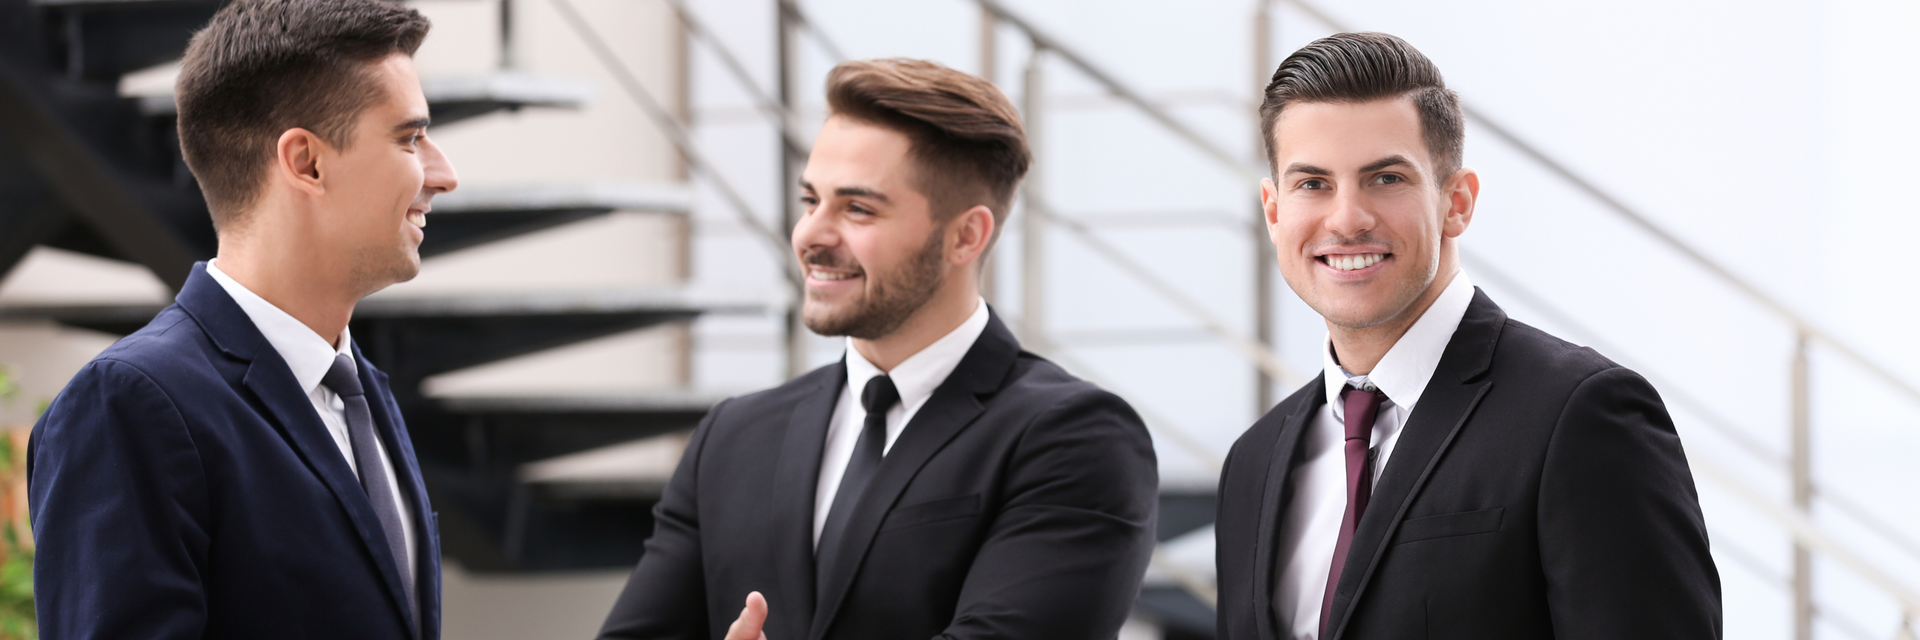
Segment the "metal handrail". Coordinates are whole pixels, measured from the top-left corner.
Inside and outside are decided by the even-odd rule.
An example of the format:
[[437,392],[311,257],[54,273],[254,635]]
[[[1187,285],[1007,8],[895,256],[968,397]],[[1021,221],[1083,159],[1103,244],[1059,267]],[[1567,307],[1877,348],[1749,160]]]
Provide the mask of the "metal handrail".
[[1843,565],[1890,595],[1900,603],[1902,611],[1909,617],[1920,616],[1920,593],[1881,570],[1878,566],[1852,551],[1848,546],[1830,536],[1803,515],[1781,506],[1744,483],[1735,475],[1706,458],[1689,456],[1690,464],[1694,470],[1711,479],[1752,508],[1784,525],[1800,543]]
[[1142,113],[1241,178],[1255,183],[1262,177],[1259,171],[1221,146],[1186,125],[1102,68],[1092,62],[1019,14],[1008,9],[998,0],[974,0],[984,9],[1003,21],[1018,28],[1029,36],[1036,48],[1052,51],[1115,96],[1139,109]]
[[739,192],[696,147],[684,124],[652,94],[569,0],[548,0],[578,37],[586,44],[603,67],[613,75],[622,88],[648,115],[676,149],[688,167],[707,177],[735,212],[740,220],[768,242],[782,268],[783,277],[791,286],[798,287],[800,283],[798,271],[787,258],[789,242],[758,218]]
[[1030,200],[1024,203],[1026,212],[1071,232],[1096,253],[1189,315],[1201,321],[1205,328],[1238,349],[1269,375],[1290,385],[1306,384],[1312,377],[1294,369],[1277,356],[1269,346],[1233,328],[1223,319],[1207,309],[1201,303],[1097,235],[1081,221],[1056,215],[1043,203]]
[[[1503,296],[1509,296],[1534,310],[1550,321],[1585,339],[1586,345],[1617,358],[1624,358],[1630,351],[1599,338],[1599,333],[1547,302],[1544,298],[1479,258],[1463,251],[1462,256],[1476,274],[1493,276],[1487,279],[1501,287]],[[1680,386],[1667,384],[1647,370],[1637,369],[1667,398],[1691,412],[1704,423],[1771,468],[1783,471],[1788,462],[1779,454],[1737,428],[1733,421],[1720,414],[1705,402],[1683,391]],[[1845,494],[1816,485],[1814,491],[1833,506],[1916,559],[1920,559],[1920,543],[1870,512]]]
[[669,0],[669,4],[690,34],[708,43],[709,47],[741,88],[755,101],[757,107],[767,115],[777,119],[781,140],[786,152],[793,157],[804,159],[809,153],[809,146],[795,135],[799,129],[793,121],[794,114],[782,106],[778,100],[761,88],[741,61],[685,4],[685,0]]

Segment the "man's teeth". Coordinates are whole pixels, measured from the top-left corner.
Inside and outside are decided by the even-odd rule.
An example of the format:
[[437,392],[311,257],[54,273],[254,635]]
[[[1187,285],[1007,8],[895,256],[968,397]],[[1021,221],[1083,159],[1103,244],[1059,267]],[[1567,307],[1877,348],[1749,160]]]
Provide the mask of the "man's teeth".
[[1377,263],[1385,258],[1387,254],[1359,254],[1355,255],[1326,255],[1326,262],[1337,270],[1350,271],[1364,269]]
[[419,228],[423,229],[427,226],[426,221],[426,213],[421,213],[409,212],[406,218],[408,222]]
[[848,273],[839,273],[816,270],[809,270],[809,276],[813,279],[827,281],[834,281],[847,279],[856,277],[856,274]]

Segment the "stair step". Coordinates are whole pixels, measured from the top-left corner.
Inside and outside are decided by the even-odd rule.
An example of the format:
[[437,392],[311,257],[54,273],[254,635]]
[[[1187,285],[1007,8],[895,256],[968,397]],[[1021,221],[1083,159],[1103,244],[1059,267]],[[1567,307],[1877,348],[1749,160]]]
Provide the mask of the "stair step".
[[691,211],[693,197],[690,188],[682,184],[627,183],[594,183],[574,185],[549,185],[510,187],[464,187],[434,198],[428,233],[420,248],[421,257],[430,257],[618,211],[645,212],[686,215]]
[[[371,296],[357,305],[351,327],[356,340],[374,361],[383,364],[396,379],[416,384],[427,376],[665,322],[689,320],[704,313],[759,315],[771,306],[771,300],[677,289],[650,288],[602,291],[558,291],[418,297]],[[0,306],[0,320],[52,320],[65,325],[120,335],[129,334],[148,322],[167,305],[159,304],[101,305],[38,305]]]
[[77,65],[80,77],[95,81],[112,81],[127,73],[177,59],[182,55],[193,32],[205,25],[226,1],[222,0],[32,0],[32,5],[60,17],[58,23],[77,25],[78,44],[64,41],[75,32],[48,35],[61,40],[61,51],[78,53],[79,65],[68,64],[63,68],[71,73]]
[[[486,75],[462,77],[430,77],[421,79],[421,86],[434,126],[441,126],[502,110],[517,110],[524,107],[579,108],[595,94],[594,85],[584,81],[507,72]],[[137,96],[140,112],[146,116],[156,118],[173,118],[177,113],[177,104],[172,93]]]
[[[439,424],[457,425],[464,433],[462,439],[470,467],[511,468],[529,464],[541,464],[572,455],[617,455],[599,451],[607,447],[621,447],[663,434],[690,430],[726,394],[676,390],[652,392],[571,396],[467,397],[430,397],[432,417],[419,410],[412,413]],[[559,482],[570,476],[538,472],[538,477]]]

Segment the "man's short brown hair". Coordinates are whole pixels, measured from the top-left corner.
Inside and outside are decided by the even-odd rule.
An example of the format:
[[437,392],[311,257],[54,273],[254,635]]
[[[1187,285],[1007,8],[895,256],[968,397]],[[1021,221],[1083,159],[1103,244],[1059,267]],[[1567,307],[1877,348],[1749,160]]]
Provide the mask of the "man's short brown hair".
[[1282,108],[1291,103],[1356,103],[1410,97],[1418,110],[1424,141],[1436,169],[1436,181],[1444,181],[1463,165],[1464,121],[1457,94],[1446,88],[1439,69],[1425,56],[1403,39],[1384,33],[1362,33],[1343,33],[1316,40],[1288,56],[1278,67],[1265,91],[1260,111],[1261,128],[1270,164],[1277,164],[1275,131]]
[[218,11],[209,24],[191,39],[176,86],[179,135],[185,162],[198,180],[218,228],[232,222],[256,201],[279,137],[290,128],[305,128],[335,147],[348,147],[358,115],[384,97],[371,66],[393,54],[413,55],[430,29],[430,21],[415,10],[384,0],[236,0]]
[[846,62],[834,68],[828,78],[827,99],[830,113],[896,130],[910,138],[916,186],[927,196],[935,219],[943,222],[976,205],[987,205],[994,215],[996,237],[1008,216],[1018,184],[1030,167],[1031,157],[1018,111],[998,88],[986,80],[931,62],[907,59],[884,59]]

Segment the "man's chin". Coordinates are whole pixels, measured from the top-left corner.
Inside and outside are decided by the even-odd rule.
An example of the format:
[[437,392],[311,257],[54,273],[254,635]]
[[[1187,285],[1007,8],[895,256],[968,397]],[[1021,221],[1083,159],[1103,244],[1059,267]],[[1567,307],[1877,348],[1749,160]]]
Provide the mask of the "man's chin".
[[848,328],[851,312],[836,305],[832,307],[808,299],[802,307],[802,322],[811,331],[824,337],[845,337],[848,333]]
[[422,261],[417,252],[409,252],[408,258],[396,269],[394,283],[396,284],[410,281],[418,276],[422,269]]
[[1367,329],[1386,323],[1396,315],[1386,302],[1371,300],[1327,300],[1318,305],[1311,305],[1329,324],[1351,330]]

